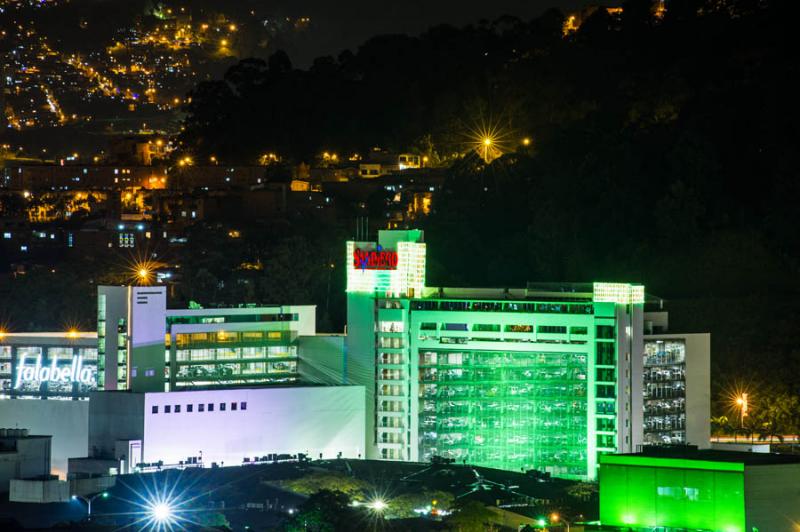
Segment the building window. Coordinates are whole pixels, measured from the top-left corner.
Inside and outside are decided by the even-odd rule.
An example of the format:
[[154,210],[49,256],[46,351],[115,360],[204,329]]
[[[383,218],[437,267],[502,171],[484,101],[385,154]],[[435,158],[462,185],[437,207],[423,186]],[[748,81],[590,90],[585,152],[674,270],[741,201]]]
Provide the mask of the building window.
[[596,328],[596,337],[602,339],[614,339],[614,327],[607,325],[598,325]]
[[553,326],[541,325],[537,327],[537,333],[556,334],[564,334],[567,332],[567,328],[564,326]]
[[171,406],[169,405],[165,405],[164,409],[164,413],[167,414],[171,413]]
[[241,402],[240,405],[240,410],[246,410],[247,408],[247,403],[245,402]]
[[175,405],[174,409],[174,413],[180,413],[181,411],[181,405]]
[[238,406],[236,402],[232,402],[231,405],[231,409],[232,411],[236,411]]
[[205,408],[205,405],[203,404],[198,404],[198,412],[204,412]]
[[158,414],[158,406],[152,406],[152,414]]
[[226,403],[220,403],[220,411],[225,411],[226,409]]
[[189,413],[193,412],[193,404],[187,404],[187,408],[186,409],[187,413]]
[[214,404],[212,403],[208,403],[208,410],[209,412],[213,412],[214,410]]

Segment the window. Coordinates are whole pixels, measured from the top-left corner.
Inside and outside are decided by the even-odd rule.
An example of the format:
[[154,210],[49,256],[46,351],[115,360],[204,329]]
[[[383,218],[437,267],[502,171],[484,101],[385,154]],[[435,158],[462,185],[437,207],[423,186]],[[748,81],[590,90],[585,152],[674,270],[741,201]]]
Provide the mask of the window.
[[[533,325],[517,324],[510,325],[505,325],[505,332],[517,332],[528,333],[533,332]],[[543,327],[539,327],[540,330]],[[542,332],[541,330],[538,332]]]
[[165,405],[164,408],[164,413],[167,414],[171,413],[171,406],[169,405]]
[[245,402],[241,402],[240,405],[240,410],[246,410],[247,408],[247,403]]
[[158,414],[159,409],[158,406],[152,406],[152,414]]
[[236,402],[232,402],[231,405],[231,409],[232,411],[236,411],[238,406]]
[[596,337],[602,339],[614,339],[614,327],[607,325],[598,325],[596,328]]
[[189,413],[193,412],[193,404],[187,404],[187,408],[186,409],[187,413]]
[[582,327],[574,326],[569,329],[570,334],[580,335],[584,335],[588,334],[588,328],[586,327]]
[[202,404],[198,404],[198,412],[204,412],[205,410],[205,405],[201,403]]
[[564,326],[555,326],[541,325],[537,327],[537,333],[554,334],[564,334],[567,332],[567,328]]
[[174,413],[180,413],[181,411],[181,405],[175,405],[174,409]]
[[444,323],[443,326],[443,330],[452,331],[468,331],[467,323]]
[[214,410],[214,404],[212,403],[208,403],[208,410],[209,412],[213,412]]
[[227,406],[226,403],[220,403],[220,411],[225,411]]

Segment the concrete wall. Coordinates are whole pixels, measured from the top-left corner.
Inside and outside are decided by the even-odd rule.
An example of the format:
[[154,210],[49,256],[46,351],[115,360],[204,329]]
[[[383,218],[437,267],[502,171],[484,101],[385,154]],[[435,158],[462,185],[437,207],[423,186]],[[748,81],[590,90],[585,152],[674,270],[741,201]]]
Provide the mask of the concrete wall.
[[[306,453],[313,457],[334,458],[340,451],[344,457],[356,458],[364,453],[365,429],[364,388],[356,386],[325,387],[324,386],[175,392],[146,394],[143,451],[143,461],[147,463],[162,461],[166,464],[175,464],[190,457],[201,456],[206,467],[213,462],[240,465],[245,457],[253,458],[271,453]],[[166,405],[170,406],[171,413],[164,413]],[[180,413],[175,413],[175,406],[180,405]],[[199,411],[200,404],[204,405],[204,412]],[[213,411],[209,411],[209,403],[214,405]],[[246,403],[246,408],[242,411],[241,403]],[[153,407],[158,407],[158,413],[153,413]],[[192,405],[192,412],[188,412],[188,405]],[[231,407],[236,402],[236,411]]]
[[372,294],[350,293],[347,296],[346,383],[364,386],[365,391],[366,443],[366,459],[379,459],[379,454],[376,442],[375,426],[376,422],[375,417],[375,371],[376,361],[375,316],[376,310]]
[[116,447],[116,441],[122,439],[142,439],[144,432],[144,394],[120,392],[96,392],[91,395],[90,403],[88,429],[88,445],[81,454],[74,456],[91,456],[97,458],[113,458]]
[[340,334],[321,334],[312,336],[299,336],[298,353],[300,358],[298,370],[302,381],[330,385],[340,385],[346,382],[345,336]]
[[745,493],[746,531],[757,530],[763,532],[793,532],[797,530],[797,523],[800,523],[800,470],[800,464],[781,464],[783,465],[751,466],[745,466]]
[[16,400],[0,400],[0,427],[11,428],[28,428],[31,435],[52,435],[51,462],[51,473],[65,480],[67,472],[67,462],[69,457],[86,456],[88,441],[88,425],[89,401],[33,400],[14,399]]
[[70,484],[65,481],[54,479],[52,480],[11,480],[9,498],[10,502],[43,503],[68,502],[70,499]]

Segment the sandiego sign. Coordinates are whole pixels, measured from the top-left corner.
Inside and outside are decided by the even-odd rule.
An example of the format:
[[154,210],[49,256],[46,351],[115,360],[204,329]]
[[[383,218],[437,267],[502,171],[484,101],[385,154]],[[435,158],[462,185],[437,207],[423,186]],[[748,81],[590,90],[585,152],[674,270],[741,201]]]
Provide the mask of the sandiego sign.
[[373,250],[363,250],[356,248],[353,253],[353,265],[355,269],[368,270],[393,270],[397,269],[398,261],[398,255],[396,251],[385,251],[379,245],[377,251]]
[[24,382],[59,382],[63,383],[74,382],[90,386],[96,386],[96,371],[93,367],[83,366],[83,355],[72,356],[72,362],[70,366],[58,366],[58,358],[53,358],[50,366],[42,366],[42,355],[37,355],[35,365],[26,365],[26,356],[22,357],[18,364],[14,388],[20,388]]

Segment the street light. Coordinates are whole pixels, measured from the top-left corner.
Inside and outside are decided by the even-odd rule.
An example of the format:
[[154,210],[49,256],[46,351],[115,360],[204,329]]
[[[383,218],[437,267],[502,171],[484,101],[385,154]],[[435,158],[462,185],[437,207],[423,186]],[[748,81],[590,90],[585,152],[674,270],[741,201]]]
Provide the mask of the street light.
[[736,402],[739,407],[740,411],[740,427],[744,429],[744,419],[748,414],[748,393],[742,392],[740,396],[736,398]]
[[95,494],[87,498],[87,497],[80,495],[74,493],[71,497],[72,501],[80,500],[87,504],[87,520],[90,521],[92,513],[92,503],[95,499],[100,498],[108,498],[110,494],[106,491]]
[[173,514],[173,510],[171,506],[166,502],[162,501],[163,502],[157,502],[151,505],[150,510],[151,516],[156,523],[165,523],[171,520]]
[[564,522],[566,526],[566,532],[569,532],[571,523],[567,520],[565,519],[556,512],[555,512],[551,514],[550,519],[551,521],[556,523],[560,521]]
[[374,511],[380,513],[387,508],[387,504],[383,499],[377,498],[368,503],[368,507]]

